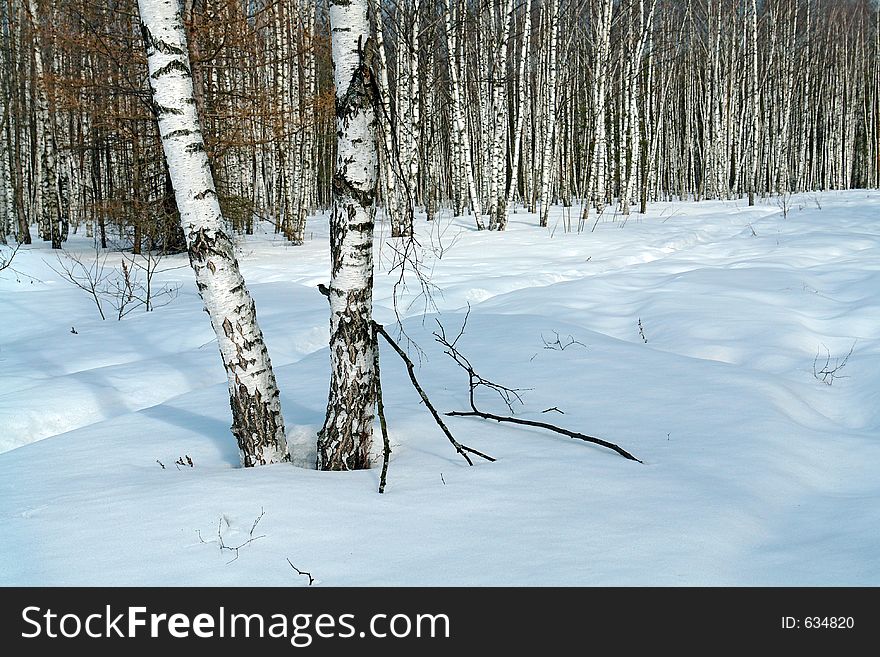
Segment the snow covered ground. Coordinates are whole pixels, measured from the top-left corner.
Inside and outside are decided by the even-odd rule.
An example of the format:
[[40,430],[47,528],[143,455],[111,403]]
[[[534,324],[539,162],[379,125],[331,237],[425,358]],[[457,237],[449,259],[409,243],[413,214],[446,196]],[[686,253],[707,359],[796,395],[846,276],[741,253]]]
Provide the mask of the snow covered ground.
[[[421,405],[398,358],[382,345],[383,386],[393,451],[386,494],[376,494],[379,472],[327,473],[287,465],[241,470],[230,424],[224,373],[184,255],[163,261],[161,280],[182,283],[179,297],[164,308],[101,321],[91,300],[52,272],[55,255],[41,244],[21,251],[0,282],[0,585],[309,585],[287,562],[313,574],[319,585],[880,585],[880,191],[795,195],[785,216],[775,198],[749,209],[744,202],[656,203],[646,216],[606,217],[592,231],[566,232],[561,207],[542,230],[535,217],[519,211],[506,234],[476,233],[467,217],[420,224],[421,257],[435,287],[429,308],[414,282],[398,298],[421,382],[441,412],[467,408],[467,378],[432,339],[436,317],[454,335],[471,307],[467,330],[458,345],[482,375],[523,391],[517,417],[545,420],[617,443],[645,462],[630,462],[607,450],[545,432],[467,418],[448,418],[456,438],[499,459],[469,466],[456,454]],[[313,220],[305,247],[290,247],[270,233],[241,240],[240,258],[278,374],[289,435],[301,465],[314,461],[314,436],[323,418],[328,382],[328,307],[315,286],[329,277],[325,221]],[[393,243],[381,229],[375,317],[393,325]],[[486,411],[505,411],[497,397],[478,397]],[[89,254],[90,241],[77,235],[67,248]],[[188,454],[194,467],[174,465]]]

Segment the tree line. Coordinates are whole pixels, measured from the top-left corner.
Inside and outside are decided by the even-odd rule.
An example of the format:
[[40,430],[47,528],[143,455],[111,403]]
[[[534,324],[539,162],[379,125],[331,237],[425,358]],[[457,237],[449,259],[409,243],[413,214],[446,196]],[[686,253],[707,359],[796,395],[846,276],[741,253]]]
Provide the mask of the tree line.
[[[749,197],[809,190],[880,187],[880,2],[864,0],[369,0],[370,38],[362,45],[376,74],[380,204],[391,219],[394,235],[409,235],[415,214],[432,219],[440,206],[472,215],[475,227],[504,230],[510,208],[522,203],[546,224],[551,204],[575,207],[581,223],[607,210],[626,213],[658,200]],[[160,145],[136,0],[0,0],[0,239],[45,239],[59,249],[71,230],[81,229],[101,242],[130,248],[183,247],[172,187]],[[233,231],[251,232],[254,221],[267,220],[294,245],[304,242],[306,217],[331,205],[336,136],[328,2],[305,0],[181,0],[197,105],[221,207]]]

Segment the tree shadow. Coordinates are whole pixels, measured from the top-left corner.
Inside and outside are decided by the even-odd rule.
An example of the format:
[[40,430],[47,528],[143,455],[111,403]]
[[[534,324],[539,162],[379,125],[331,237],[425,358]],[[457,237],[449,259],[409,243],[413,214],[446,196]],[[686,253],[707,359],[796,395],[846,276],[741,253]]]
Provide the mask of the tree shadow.
[[161,404],[140,410],[138,413],[157,421],[180,428],[205,438],[215,447],[220,458],[234,467],[238,467],[240,463],[240,453],[234,437],[231,433],[229,421],[222,421],[212,417],[195,413],[186,409],[175,406]]

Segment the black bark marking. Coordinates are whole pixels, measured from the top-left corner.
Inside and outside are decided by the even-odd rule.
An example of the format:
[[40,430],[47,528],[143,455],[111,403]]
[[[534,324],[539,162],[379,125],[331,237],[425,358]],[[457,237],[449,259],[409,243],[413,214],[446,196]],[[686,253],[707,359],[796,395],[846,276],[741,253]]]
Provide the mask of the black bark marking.
[[154,37],[149,29],[145,24],[141,23],[141,29],[142,35],[147,51],[151,49],[155,50],[164,54],[173,55],[185,55],[184,50],[174,45]]
[[163,106],[154,101],[153,100],[153,105],[154,111],[160,120],[164,115],[170,114],[173,115],[182,115],[183,111],[177,108]]
[[165,138],[168,139],[191,135],[193,132],[188,129],[178,129],[180,130],[175,130],[165,135]]
[[164,75],[168,74],[176,70],[186,77],[191,77],[191,72],[183,62],[177,59],[173,59],[152,73],[150,77],[153,79],[158,79]]
[[[263,400],[259,391],[251,394],[245,385],[239,383],[236,387],[231,385],[230,402],[233,418],[231,430],[236,439],[241,451],[244,467],[251,467],[266,464],[266,460],[256,455],[263,454],[265,449],[276,450],[279,428],[277,422],[277,413],[272,409],[269,401]],[[289,454],[285,454],[280,461],[285,462],[290,460]]]
[[202,200],[210,196],[217,198],[218,196],[215,190],[211,189],[205,189],[205,190],[194,195],[194,200]]
[[227,338],[231,340],[233,338],[234,334],[232,323],[230,322],[229,318],[224,318],[222,324],[222,328]]

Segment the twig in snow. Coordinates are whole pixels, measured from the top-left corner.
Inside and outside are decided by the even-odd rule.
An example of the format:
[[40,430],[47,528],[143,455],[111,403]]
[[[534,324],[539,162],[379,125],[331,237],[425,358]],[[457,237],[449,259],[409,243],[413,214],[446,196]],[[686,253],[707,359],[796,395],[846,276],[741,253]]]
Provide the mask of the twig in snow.
[[813,376],[818,380],[828,385],[832,385],[834,380],[838,378],[849,378],[838,373],[846,366],[849,358],[852,354],[856,343],[854,342],[849,351],[843,358],[835,358],[833,365],[829,350],[823,343],[822,347],[826,349],[826,358],[824,363],[821,367],[817,367],[820,356],[820,348],[817,347],[817,354],[813,362]]
[[157,459],[156,462],[160,465],[163,470],[166,469],[163,463]]
[[572,335],[567,336],[566,341],[564,342],[557,331],[554,330],[555,340],[551,342],[542,335],[541,337],[544,344],[545,349],[564,351],[567,348],[573,345],[578,345],[586,348],[586,345],[581,342],[574,339]]
[[315,580],[311,574],[311,573],[306,571],[302,571],[299,569],[291,562],[289,558],[287,558],[287,561],[291,567],[300,575],[308,577],[309,582],[308,583],[309,587],[313,584]]
[[643,342],[647,344],[649,342],[648,341],[645,335],[642,323],[640,317],[638,320],[638,325],[640,337],[642,338]]
[[[230,564],[239,558],[239,550],[251,543],[265,537],[265,535],[254,536],[254,533],[259,523],[265,515],[265,511],[261,506],[261,513],[254,521],[248,535],[249,537],[247,540],[236,546],[230,546],[226,545],[222,536],[222,526],[224,519],[222,515],[218,521],[217,541],[220,551],[227,550],[234,552],[235,556],[226,565]],[[205,541],[201,535],[200,530],[196,530],[201,543],[207,543],[210,541]],[[228,520],[226,525],[229,526]]]
[[555,412],[562,414],[564,414],[564,412],[557,407],[555,406],[546,409],[542,411],[542,413]]

